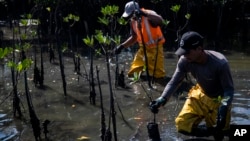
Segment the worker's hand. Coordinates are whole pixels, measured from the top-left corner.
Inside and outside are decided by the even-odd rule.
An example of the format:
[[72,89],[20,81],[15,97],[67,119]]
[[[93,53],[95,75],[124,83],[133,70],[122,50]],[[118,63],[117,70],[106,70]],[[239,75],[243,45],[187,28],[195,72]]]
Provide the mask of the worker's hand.
[[112,53],[113,55],[120,54],[122,49],[125,47],[123,45],[119,45],[113,49]]
[[217,123],[216,128],[217,126],[217,128],[222,130],[225,126],[226,124],[226,118],[228,110],[228,106],[224,105],[220,106],[218,110]]
[[224,138],[223,131],[224,126],[225,128],[226,121],[226,117],[228,109],[228,107],[224,105],[223,105],[221,106],[220,106],[217,118],[217,124],[216,124],[214,137],[216,141],[218,140],[218,141],[223,139]]
[[167,101],[165,98],[161,97],[157,98],[154,102],[153,100],[150,104],[150,108],[151,112],[155,114],[158,113],[159,109],[158,111],[158,108],[165,105]]

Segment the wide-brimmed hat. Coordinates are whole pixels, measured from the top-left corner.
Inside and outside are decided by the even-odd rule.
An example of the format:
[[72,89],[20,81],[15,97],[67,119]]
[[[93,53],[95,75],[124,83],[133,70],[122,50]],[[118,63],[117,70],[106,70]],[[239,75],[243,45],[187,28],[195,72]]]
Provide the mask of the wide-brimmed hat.
[[131,15],[136,9],[139,9],[139,6],[137,2],[131,1],[129,2],[125,5],[125,9],[123,15],[122,13],[122,17],[126,18],[127,17]]
[[203,44],[203,38],[199,33],[192,31],[188,31],[190,32],[187,32],[182,35],[180,43],[179,42],[179,47],[175,53],[177,55],[182,55],[188,53],[188,52],[190,49],[194,49],[198,47],[198,46],[202,46]]

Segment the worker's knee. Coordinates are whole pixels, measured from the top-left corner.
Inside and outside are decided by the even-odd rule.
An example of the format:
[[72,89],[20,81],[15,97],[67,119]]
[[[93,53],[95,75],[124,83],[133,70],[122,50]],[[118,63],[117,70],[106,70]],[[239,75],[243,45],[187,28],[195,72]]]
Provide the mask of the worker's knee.
[[185,132],[190,133],[192,128],[192,124],[189,122],[187,121],[189,120],[185,120],[182,118],[177,117],[175,120],[176,127],[178,132],[183,132],[187,133]]

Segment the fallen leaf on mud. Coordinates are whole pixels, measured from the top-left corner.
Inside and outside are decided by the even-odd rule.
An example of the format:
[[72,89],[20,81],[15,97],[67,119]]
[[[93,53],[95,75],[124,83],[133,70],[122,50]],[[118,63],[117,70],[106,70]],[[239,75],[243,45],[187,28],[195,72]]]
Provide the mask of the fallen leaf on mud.
[[142,119],[139,117],[134,117],[135,121],[136,120]]
[[86,140],[90,139],[90,137],[82,136],[76,139],[79,140]]

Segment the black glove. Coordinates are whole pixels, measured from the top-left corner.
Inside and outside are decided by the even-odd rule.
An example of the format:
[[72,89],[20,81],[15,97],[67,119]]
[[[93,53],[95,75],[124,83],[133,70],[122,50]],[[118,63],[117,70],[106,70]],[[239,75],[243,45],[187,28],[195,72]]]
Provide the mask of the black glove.
[[120,54],[122,49],[125,47],[122,45],[118,45],[115,49],[114,47],[112,54]]
[[217,128],[222,130],[225,126],[226,122],[226,118],[228,110],[228,106],[224,105],[223,105],[219,107],[217,119],[217,125],[216,126]]
[[165,105],[167,100],[165,98],[161,97],[157,98],[154,102],[153,100],[150,104],[150,108],[151,112],[155,114],[158,113],[159,110],[157,109],[160,107],[164,105]]
[[215,141],[222,141],[224,137],[223,130],[224,126],[225,128],[226,121],[226,117],[228,109],[228,107],[224,105],[220,106],[218,113],[217,120],[217,124],[216,124],[214,137]]

